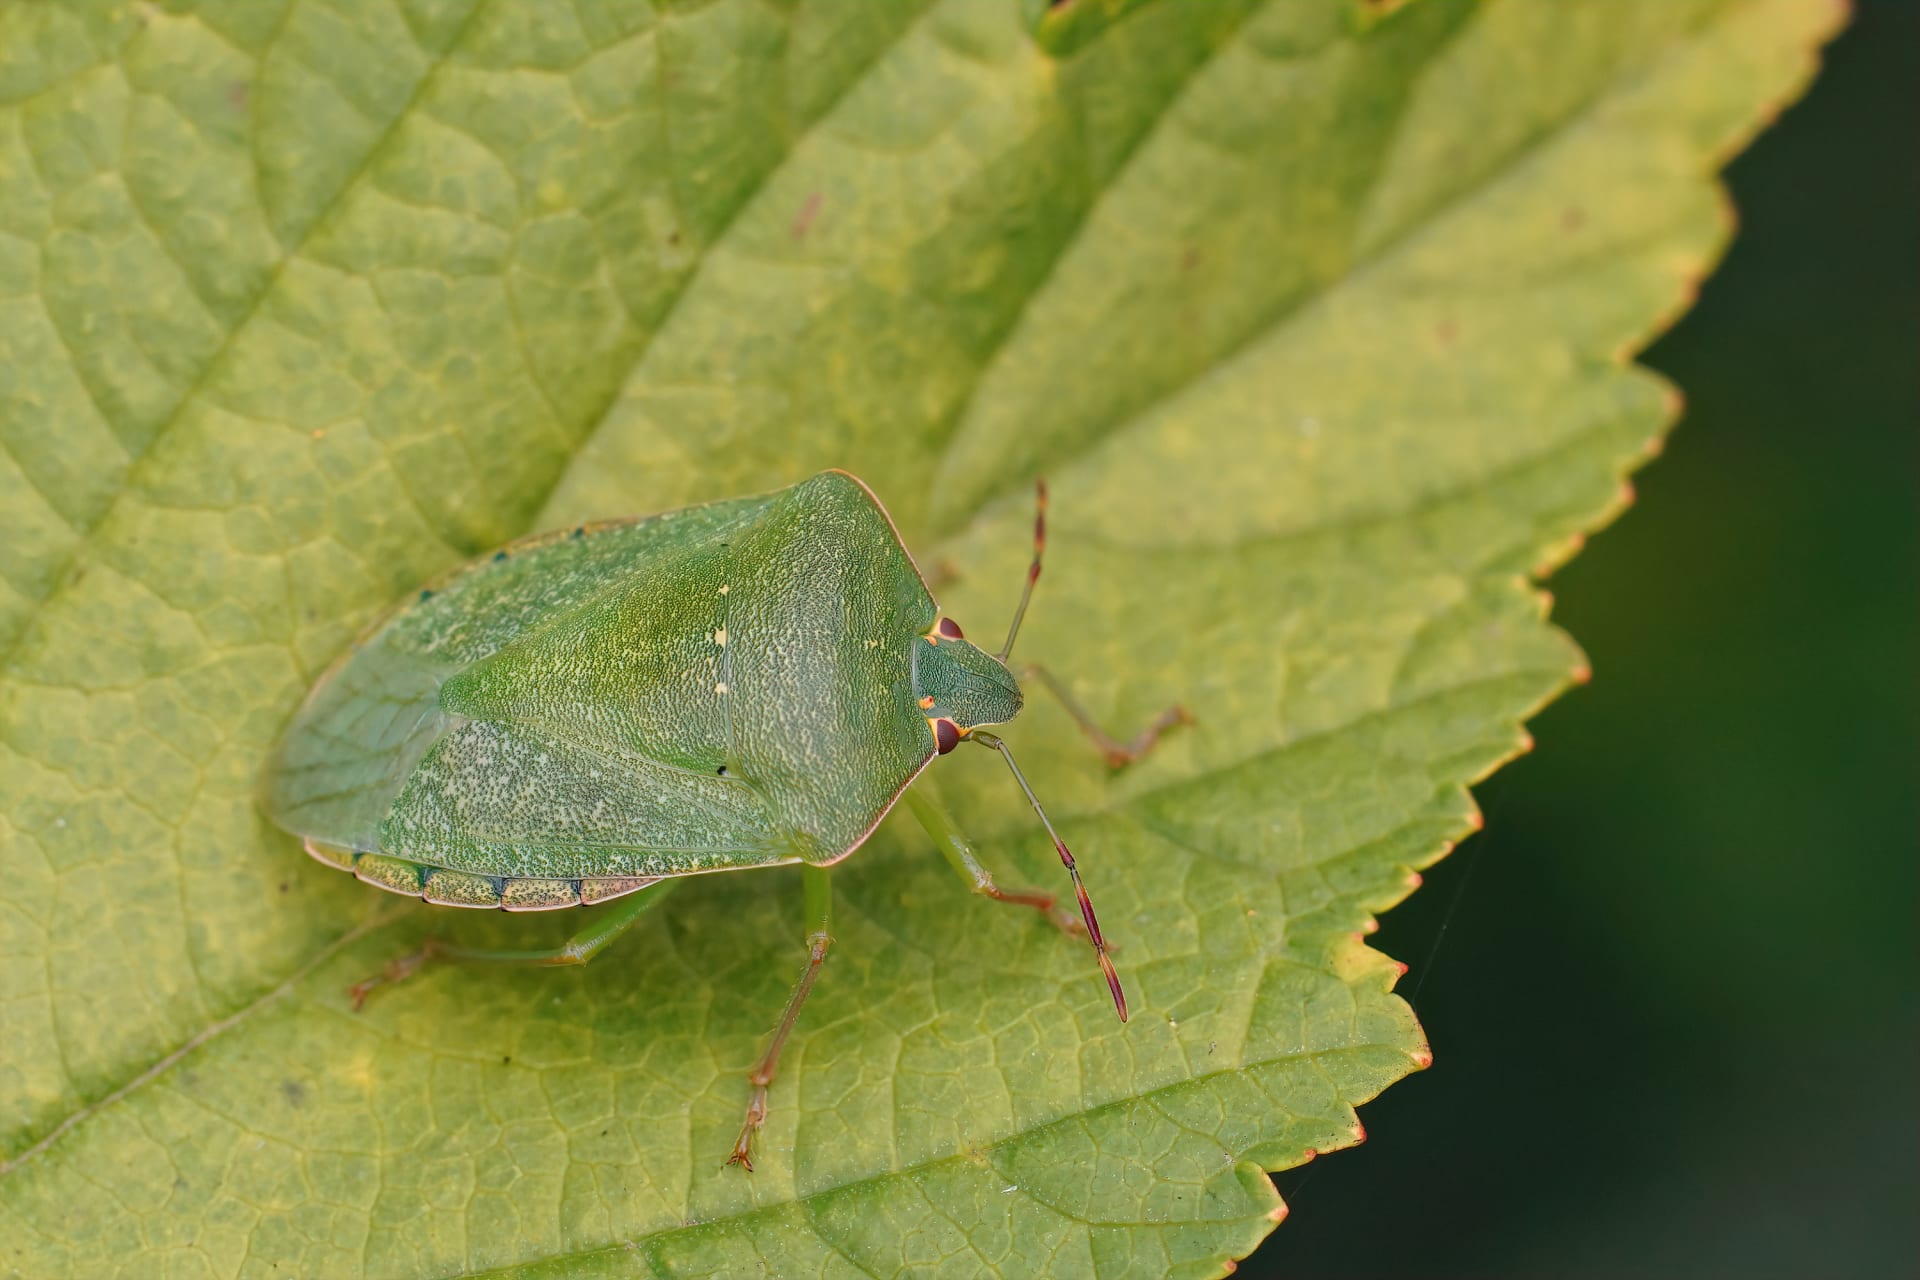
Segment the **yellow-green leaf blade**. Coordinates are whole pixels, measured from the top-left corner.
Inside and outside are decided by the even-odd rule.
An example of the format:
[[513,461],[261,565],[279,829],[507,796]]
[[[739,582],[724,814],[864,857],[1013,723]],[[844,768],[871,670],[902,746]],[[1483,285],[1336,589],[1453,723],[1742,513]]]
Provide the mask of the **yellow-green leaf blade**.
[[[20,1274],[516,1274],[1217,1274],[1272,1227],[1280,1206],[1260,1173],[1358,1139],[1353,1107],[1426,1059],[1420,1032],[1362,935],[1476,819],[1464,788],[1520,746],[1519,722],[1580,666],[1517,576],[1556,561],[1617,506],[1619,476],[1659,435],[1669,397],[1620,358],[1677,309],[1725,235],[1710,170],[1803,77],[1834,10],[1807,2],[1675,3],[1117,6],[1052,52],[1034,42],[1024,4],[399,7],[129,13],[97,27],[59,11],[7,10],[0,92],[0,434],[6,666],[0,686],[0,1257]],[[1057,709],[1040,702],[1008,734],[1079,850],[1137,1007],[1122,1029],[1086,956],[1036,920],[967,899],[913,830],[891,822],[842,874],[838,944],[778,1084],[759,1174],[719,1168],[744,1102],[744,1071],[798,966],[799,905],[778,873],[698,883],[584,974],[431,971],[352,1015],[343,991],[442,922],[307,863],[250,802],[264,749],[311,676],[371,613],[432,571],[526,527],[774,486],[828,464],[874,481],[924,560],[959,570],[943,597],[976,632],[1004,617],[1022,573],[1032,472],[1053,478],[1055,540],[1021,654],[1053,665],[1104,718],[1131,727],[1177,698],[1199,718],[1150,761],[1110,778]],[[1053,885],[1059,869],[992,761],[960,755],[936,779],[1004,879]],[[466,920],[463,937],[554,937],[568,921]]]

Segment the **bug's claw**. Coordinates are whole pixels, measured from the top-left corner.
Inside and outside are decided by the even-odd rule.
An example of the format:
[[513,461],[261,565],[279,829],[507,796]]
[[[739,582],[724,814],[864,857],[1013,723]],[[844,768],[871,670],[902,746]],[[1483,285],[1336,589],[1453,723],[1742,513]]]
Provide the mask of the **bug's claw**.
[[1163,733],[1176,726],[1194,724],[1194,718],[1184,705],[1176,704],[1164,710],[1127,746],[1112,745],[1104,751],[1105,761],[1110,768],[1118,770],[1142,758],[1152,750]]
[[1049,907],[1045,913],[1048,919],[1064,934],[1070,938],[1084,939],[1088,936],[1084,923],[1077,914],[1056,904]]
[[738,1164],[747,1172],[753,1172],[754,1167],[751,1155],[752,1140],[764,1122],[766,1115],[767,1091],[765,1085],[756,1085],[746,1118],[726,1164],[730,1166]]

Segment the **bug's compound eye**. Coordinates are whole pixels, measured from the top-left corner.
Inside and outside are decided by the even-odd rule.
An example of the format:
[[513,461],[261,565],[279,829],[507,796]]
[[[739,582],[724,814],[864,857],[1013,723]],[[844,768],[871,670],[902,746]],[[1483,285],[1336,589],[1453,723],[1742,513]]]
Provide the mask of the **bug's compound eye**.
[[935,634],[941,638],[955,640],[964,639],[964,634],[960,626],[952,618],[942,616],[938,621],[935,628]]
[[947,754],[957,746],[965,733],[950,718],[940,717],[927,719],[934,736],[938,754]]

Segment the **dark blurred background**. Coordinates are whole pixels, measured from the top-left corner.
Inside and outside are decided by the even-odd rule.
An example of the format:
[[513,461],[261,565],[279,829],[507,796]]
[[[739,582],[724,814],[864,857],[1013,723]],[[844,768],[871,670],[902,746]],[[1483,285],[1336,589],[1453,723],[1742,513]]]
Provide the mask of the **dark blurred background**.
[[1290,1277],[1617,1276],[1920,1276],[1920,662],[1920,20],[1912,0],[1864,0],[1809,95],[1729,170],[1743,230],[1694,312],[1643,357],[1686,389],[1689,408],[1665,455],[1637,477],[1638,505],[1552,580],[1556,617],[1591,654],[1595,677],[1535,720],[1538,749],[1478,789],[1489,828],[1428,874],[1425,888],[1385,918],[1376,945],[1414,966],[1402,983],[1431,1037],[1437,1064],[1362,1110],[1370,1143],[1276,1178],[1293,1214],[1241,1274]]

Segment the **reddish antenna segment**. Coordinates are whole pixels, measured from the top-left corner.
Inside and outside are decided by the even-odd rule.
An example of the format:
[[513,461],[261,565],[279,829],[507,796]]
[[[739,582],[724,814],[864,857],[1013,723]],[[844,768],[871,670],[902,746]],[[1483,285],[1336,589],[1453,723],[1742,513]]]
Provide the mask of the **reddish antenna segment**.
[[1034,552],[1023,591],[1005,641],[997,657],[1003,664],[1007,661],[1032,596],[1034,587],[1040,575],[1046,535],[1045,524],[1048,495],[1044,477],[1037,477],[1036,482],[1036,511],[1034,531]]

